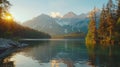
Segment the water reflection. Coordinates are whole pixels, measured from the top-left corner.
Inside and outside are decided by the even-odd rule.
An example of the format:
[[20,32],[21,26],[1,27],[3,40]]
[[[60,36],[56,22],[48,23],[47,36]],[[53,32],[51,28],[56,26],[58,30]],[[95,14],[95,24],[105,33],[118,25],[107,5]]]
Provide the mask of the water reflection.
[[[61,40],[59,41],[52,41],[43,43],[39,45],[39,43],[37,44],[33,44],[36,45],[36,46],[29,47],[22,50],[20,54],[20,55],[24,55],[24,56],[32,58],[33,60],[37,60],[38,62],[36,63],[39,63],[39,67],[41,66],[44,67],[76,67],[74,66],[78,67],[80,67],[76,65],[81,64],[85,64],[85,66],[88,58],[88,55],[87,50],[84,44],[83,42],[82,44],[82,42],[78,40],[73,41],[69,40],[71,41],[67,40]],[[16,54],[12,59],[17,60],[13,58],[16,57]],[[19,67],[18,64],[17,66]]]
[[4,58],[0,59],[0,67],[15,67],[14,62],[15,61],[11,61],[7,58]]
[[90,45],[86,45],[88,50],[89,58],[90,62],[89,60],[89,65],[92,65],[94,67],[98,66],[99,67],[120,67],[120,51],[119,53],[120,49],[120,45],[94,45],[90,44],[92,45],[88,44]]
[[[27,47],[16,52],[13,52],[12,55],[8,55],[10,56],[5,58],[1,60],[0,61],[0,65],[12,64],[11,65],[11,67],[120,67],[120,49],[120,45],[102,45],[88,44],[82,43],[85,41],[75,40],[60,40],[55,41],[46,41],[41,43],[40,41],[38,42],[30,42],[31,46]],[[7,61],[5,60],[6,58],[7,60]],[[1,65],[0,67],[2,67]],[[4,65],[3,67],[5,67]]]

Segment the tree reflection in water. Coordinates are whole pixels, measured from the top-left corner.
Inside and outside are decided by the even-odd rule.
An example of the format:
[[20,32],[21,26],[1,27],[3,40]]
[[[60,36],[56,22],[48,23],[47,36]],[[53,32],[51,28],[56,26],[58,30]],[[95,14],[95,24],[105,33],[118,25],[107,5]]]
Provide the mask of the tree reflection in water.
[[2,58],[1,60],[0,58],[0,67],[15,67],[14,62],[15,61],[10,61],[10,60],[6,58],[7,59]]
[[[16,51],[17,52],[14,52],[7,57],[2,59],[0,59],[0,67],[32,67],[120,67],[120,52],[119,54],[120,49],[120,45],[104,45],[88,44],[82,43],[79,41],[75,41],[67,40],[69,41],[63,40],[65,41],[52,41],[38,44],[34,43],[36,44],[33,43],[34,46],[30,46]],[[11,61],[12,60],[14,61]]]
[[120,67],[120,51],[119,53],[120,49],[120,45],[104,45],[90,44],[86,44],[86,46],[88,50],[89,58],[89,62],[87,63],[91,66],[96,67],[96,66],[101,67]]

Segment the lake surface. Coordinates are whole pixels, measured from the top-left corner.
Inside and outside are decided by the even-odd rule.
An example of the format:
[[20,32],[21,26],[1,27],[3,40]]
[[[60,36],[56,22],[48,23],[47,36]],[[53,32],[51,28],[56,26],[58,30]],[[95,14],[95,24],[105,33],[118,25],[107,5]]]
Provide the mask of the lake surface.
[[120,45],[108,45],[110,44],[102,45],[89,45],[84,43],[84,40],[82,40],[76,39],[78,40],[70,39],[63,39],[59,40],[59,39],[57,40],[27,40],[23,41],[25,42],[31,45],[31,46],[25,48],[19,49],[18,49],[14,52],[13,52],[7,56],[2,58],[0,58],[0,67],[120,67]]

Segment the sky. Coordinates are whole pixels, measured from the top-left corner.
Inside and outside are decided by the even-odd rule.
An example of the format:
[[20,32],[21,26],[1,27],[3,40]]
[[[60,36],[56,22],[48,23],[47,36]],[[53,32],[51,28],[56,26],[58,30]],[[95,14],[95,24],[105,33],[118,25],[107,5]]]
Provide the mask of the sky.
[[16,21],[21,22],[21,23],[31,19],[37,16],[40,16],[38,15],[45,13],[43,14],[54,15],[52,16],[56,15],[60,15],[61,16],[67,13],[72,11],[73,12],[79,15],[79,14],[84,13],[86,13],[92,10],[94,7],[95,6],[100,9],[102,8],[103,4],[105,4],[109,1],[107,0],[8,0],[10,1],[12,5],[10,9],[10,11]]

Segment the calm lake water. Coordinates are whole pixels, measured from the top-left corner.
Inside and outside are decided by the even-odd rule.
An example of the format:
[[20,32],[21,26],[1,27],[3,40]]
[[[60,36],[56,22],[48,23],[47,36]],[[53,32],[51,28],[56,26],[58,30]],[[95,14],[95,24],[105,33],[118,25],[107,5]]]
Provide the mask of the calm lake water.
[[95,45],[89,44],[89,45],[84,43],[84,40],[76,40],[72,39],[70,40],[66,39],[62,40],[64,39],[59,40],[60,39],[56,40],[32,40],[34,41],[28,40],[23,41],[25,42],[31,45],[31,46],[13,51],[12,53],[5,57],[1,58],[0,59],[0,67],[120,67],[120,45],[108,45],[110,44],[102,45]]

